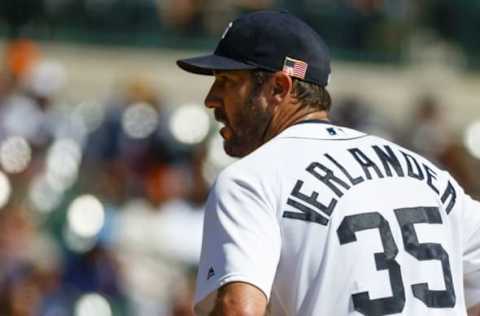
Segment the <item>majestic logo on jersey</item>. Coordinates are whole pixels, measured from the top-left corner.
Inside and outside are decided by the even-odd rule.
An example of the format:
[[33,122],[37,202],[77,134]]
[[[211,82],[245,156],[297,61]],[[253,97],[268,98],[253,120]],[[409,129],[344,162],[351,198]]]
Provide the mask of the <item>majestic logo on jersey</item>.
[[[435,194],[440,195],[439,185],[437,181],[437,175],[436,168],[426,163],[422,162],[411,154],[401,150],[394,151],[389,145],[382,147],[374,145],[370,154],[366,149],[352,148],[348,150],[352,158],[346,167],[333,157],[326,153],[322,159],[310,163],[306,169],[308,178],[312,176],[322,184],[329,188],[334,196],[325,202],[325,196],[319,197],[319,192],[313,191],[305,192],[304,183],[301,179],[297,180],[286,203],[289,207],[293,207],[296,211],[285,210],[282,217],[318,223],[326,226],[338,202],[345,192],[364,181],[380,179],[387,177],[410,177],[424,182]],[[457,194],[452,184],[449,180],[444,186],[440,200],[446,206],[445,210],[448,215],[455,205]],[[362,173],[354,175],[352,170],[358,170],[359,166]]]
[[207,279],[208,281],[211,277],[215,276],[215,272],[212,266],[210,266],[210,267],[207,274]]

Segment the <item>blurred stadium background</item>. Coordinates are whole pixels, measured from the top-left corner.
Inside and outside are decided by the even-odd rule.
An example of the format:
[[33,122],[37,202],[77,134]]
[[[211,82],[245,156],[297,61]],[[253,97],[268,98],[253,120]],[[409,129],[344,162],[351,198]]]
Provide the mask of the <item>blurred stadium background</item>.
[[191,315],[191,301],[202,228],[202,209],[209,186],[218,172],[233,160],[224,155],[214,119],[201,105],[212,78],[195,77],[179,71],[174,64],[176,59],[212,49],[227,23],[239,14],[266,8],[286,9],[305,19],[321,33],[331,47],[334,59],[332,80],[329,88],[334,100],[333,115],[334,122],[387,137],[423,154],[450,170],[471,195],[480,197],[480,40],[480,2],[472,0],[218,0],[1,0],[0,9],[0,315],[90,316],[129,315]]

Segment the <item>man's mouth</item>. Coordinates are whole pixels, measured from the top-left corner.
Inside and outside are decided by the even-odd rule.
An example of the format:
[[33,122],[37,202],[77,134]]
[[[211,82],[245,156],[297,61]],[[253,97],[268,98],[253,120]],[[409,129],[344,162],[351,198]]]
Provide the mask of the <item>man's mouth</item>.
[[214,112],[215,120],[223,125],[220,130],[219,132],[222,136],[225,139],[229,139],[232,135],[233,134],[231,128],[229,127],[228,120],[227,120],[225,115],[222,113],[218,111],[216,111]]
[[227,140],[231,139],[232,135],[233,137],[233,132],[231,128],[227,126],[225,126],[221,128],[219,132],[224,139]]

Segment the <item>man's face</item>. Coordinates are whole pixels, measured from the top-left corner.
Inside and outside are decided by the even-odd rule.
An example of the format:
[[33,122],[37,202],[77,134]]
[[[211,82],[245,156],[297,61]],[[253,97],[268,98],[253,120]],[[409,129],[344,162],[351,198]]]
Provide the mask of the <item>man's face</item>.
[[242,157],[248,154],[263,144],[265,132],[268,127],[272,116],[268,109],[268,105],[263,96],[262,89],[255,89],[250,71],[224,71],[215,73],[215,80],[206,98],[205,103],[208,108],[214,109],[215,119],[225,125],[220,131],[224,141],[224,148],[227,154],[234,157]]

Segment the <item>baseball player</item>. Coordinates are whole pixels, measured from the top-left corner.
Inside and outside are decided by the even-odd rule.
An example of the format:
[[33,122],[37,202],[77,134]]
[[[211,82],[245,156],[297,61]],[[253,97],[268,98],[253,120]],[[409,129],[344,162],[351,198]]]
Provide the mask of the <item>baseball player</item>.
[[331,101],[326,88],[330,74],[329,53],[319,35],[297,18],[285,12],[261,11],[243,16],[230,23],[212,55],[179,60],[178,65],[188,72],[216,76],[205,102],[207,107],[213,109],[216,119],[225,125],[220,131],[224,139],[224,149],[230,155],[242,158],[227,168],[218,176],[207,202],[201,258],[197,279],[195,310],[200,315],[329,315],[429,315],[442,316],[465,315],[480,303],[480,203],[470,198],[450,175],[419,155],[384,139],[330,123],[327,119]]

